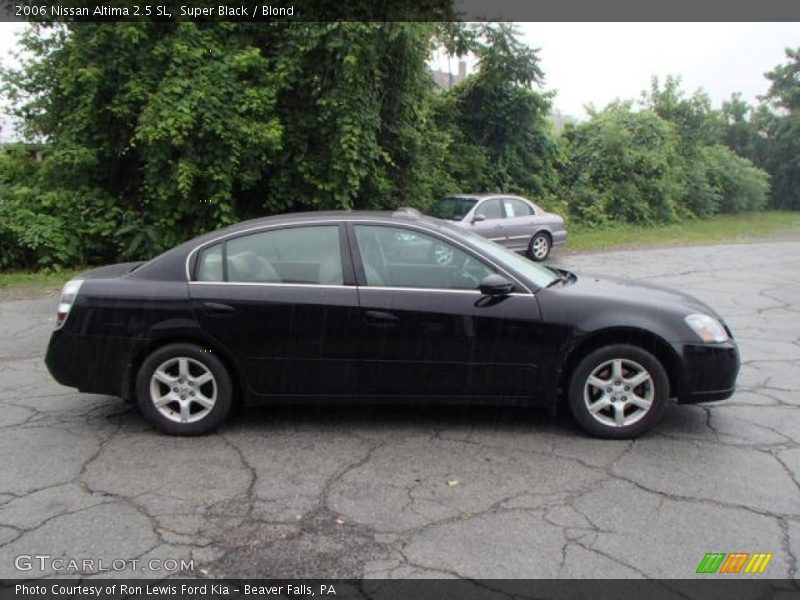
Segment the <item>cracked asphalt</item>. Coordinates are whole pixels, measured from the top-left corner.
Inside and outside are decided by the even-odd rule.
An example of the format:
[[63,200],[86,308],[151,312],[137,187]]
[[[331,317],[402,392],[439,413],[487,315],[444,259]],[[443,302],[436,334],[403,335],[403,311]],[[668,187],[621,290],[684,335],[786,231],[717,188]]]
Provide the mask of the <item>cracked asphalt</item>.
[[[554,262],[581,271],[618,275],[675,286],[706,300],[726,317],[739,341],[743,363],[739,391],[728,402],[673,408],[655,432],[632,442],[601,441],[585,437],[564,413],[554,418],[541,411],[518,408],[352,406],[268,408],[242,411],[216,434],[199,438],[174,438],[155,433],[134,408],[110,397],[80,394],[56,384],[47,374],[42,357],[54,321],[55,297],[0,301],[0,578],[53,576],[53,570],[16,571],[13,559],[22,554],[101,559],[193,559],[195,568],[180,575],[204,577],[479,578],[691,578],[706,551],[775,553],[766,573],[771,578],[797,578],[800,532],[800,241],[777,242],[555,256]],[[139,567],[116,575],[158,577],[169,574]]]

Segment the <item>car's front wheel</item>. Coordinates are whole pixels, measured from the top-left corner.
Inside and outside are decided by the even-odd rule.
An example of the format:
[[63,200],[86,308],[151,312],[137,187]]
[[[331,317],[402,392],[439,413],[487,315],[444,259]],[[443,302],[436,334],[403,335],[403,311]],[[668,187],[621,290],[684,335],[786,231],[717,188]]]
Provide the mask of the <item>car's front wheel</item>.
[[531,240],[528,250],[528,257],[537,262],[543,261],[549,256],[552,246],[550,238],[548,234],[543,232],[538,232]]
[[178,435],[198,435],[216,428],[226,417],[231,407],[232,399],[232,385],[230,377],[223,363],[213,353],[192,344],[178,343],[158,348],[144,360],[138,372],[136,383],[137,400],[143,414],[155,427],[167,433]]
[[618,439],[633,438],[650,429],[662,418],[668,406],[669,394],[668,376],[662,364],[655,356],[639,347],[626,344],[616,344],[595,350],[582,359],[573,372],[568,391],[568,398],[571,411],[578,423],[588,432],[599,437]]

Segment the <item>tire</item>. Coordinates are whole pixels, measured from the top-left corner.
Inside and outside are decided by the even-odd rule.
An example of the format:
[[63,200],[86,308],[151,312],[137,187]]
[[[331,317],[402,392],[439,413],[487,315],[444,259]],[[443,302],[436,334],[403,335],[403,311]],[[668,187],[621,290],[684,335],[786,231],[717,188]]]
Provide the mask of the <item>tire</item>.
[[212,353],[192,344],[176,343],[158,348],[143,361],[136,378],[136,394],[139,407],[144,416],[160,431],[174,435],[199,435],[213,430],[223,422],[231,408],[233,393],[231,378],[223,363]]
[[580,426],[594,436],[612,439],[628,439],[636,437],[650,429],[659,422],[666,412],[669,402],[669,385],[667,373],[659,360],[650,353],[636,346],[625,344],[616,344],[598,349],[583,358],[572,373],[568,390],[568,399],[571,412]]
[[535,262],[541,262],[547,259],[552,249],[552,244],[550,236],[544,232],[539,232],[533,236],[529,244],[528,251],[528,257]]

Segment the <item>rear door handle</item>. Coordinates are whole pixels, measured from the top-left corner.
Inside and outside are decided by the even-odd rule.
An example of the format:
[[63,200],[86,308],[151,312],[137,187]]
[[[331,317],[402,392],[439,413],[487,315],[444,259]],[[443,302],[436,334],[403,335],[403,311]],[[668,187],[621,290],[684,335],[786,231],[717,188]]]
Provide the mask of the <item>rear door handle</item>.
[[234,307],[227,304],[212,302],[202,302],[203,311],[212,316],[228,316],[232,315],[237,311]]
[[390,327],[399,324],[399,317],[394,314],[387,312],[375,310],[366,310],[364,314],[366,322],[371,325],[381,327]]

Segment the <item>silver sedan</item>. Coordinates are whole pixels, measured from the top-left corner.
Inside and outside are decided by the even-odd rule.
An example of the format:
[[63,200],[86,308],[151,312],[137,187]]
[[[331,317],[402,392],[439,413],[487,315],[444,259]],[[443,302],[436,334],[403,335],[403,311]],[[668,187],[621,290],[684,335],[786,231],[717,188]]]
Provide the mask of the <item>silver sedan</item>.
[[543,261],[548,257],[553,246],[562,245],[566,240],[567,234],[562,217],[545,211],[534,203],[522,197],[496,194],[488,195],[464,194],[446,196],[436,201],[425,211],[427,215],[452,221],[463,227],[510,249],[525,254],[534,261]]

